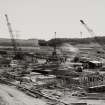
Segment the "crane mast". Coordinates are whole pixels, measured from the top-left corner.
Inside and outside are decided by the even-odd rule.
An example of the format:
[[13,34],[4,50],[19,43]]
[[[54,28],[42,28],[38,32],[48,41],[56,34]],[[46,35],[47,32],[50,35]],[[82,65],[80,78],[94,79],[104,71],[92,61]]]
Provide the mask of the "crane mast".
[[54,47],[53,56],[56,56],[56,31],[55,33],[55,40]]
[[6,19],[8,28],[10,35],[12,43],[13,49],[15,56],[17,53],[17,48],[16,44],[13,33],[11,26],[11,23],[9,21],[8,16],[9,15],[5,14]]

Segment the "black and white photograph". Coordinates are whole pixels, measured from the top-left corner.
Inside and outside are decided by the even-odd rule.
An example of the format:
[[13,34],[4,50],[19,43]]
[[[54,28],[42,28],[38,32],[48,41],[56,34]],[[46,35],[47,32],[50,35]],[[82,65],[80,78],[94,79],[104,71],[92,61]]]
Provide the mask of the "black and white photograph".
[[0,0],[0,105],[105,105],[105,0]]

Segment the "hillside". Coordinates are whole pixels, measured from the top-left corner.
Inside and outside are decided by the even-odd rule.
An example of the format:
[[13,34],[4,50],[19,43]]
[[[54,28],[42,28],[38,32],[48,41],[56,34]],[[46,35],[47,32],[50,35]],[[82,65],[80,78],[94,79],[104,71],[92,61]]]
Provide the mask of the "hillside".
[[58,38],[55,40],[56,39],[52,39],[48,41],[48,45],[52,46],[55,42],[57,45],[61,45],[63,43],[69,43],[73,45],[80,44],[88,44],[92,42],[94,43],[98,43],[97,42],[104,45],[105,43],[105,37],[104,36],[102,37],[96,37],[92,38],[94,37],[90,38],[71,38],[73,39],[65,38]]
[[[47,40],[49,41],[34,39],[26,39],[28,40],[22,39],[18,39],[16,40],[17,44],[17,45],[21,46],[30,47],[38,46],[38,44],[42,46],[47,46],[45,45],[51,46],[55,45],[53,44],[60,45],[64,43],[69,43],[73,45],[82,44],[88,44],[92,42],[94,43],[98,43],[97,42],[104,45],[105,43],[105,36],[101,36],[103,37],[88,38],[75,38],[69,39],[71,38],[56,38],[56,41],[55,39]],[[12,39],[0,38],[0,46],[11,46],[12,45],[11,40]]]

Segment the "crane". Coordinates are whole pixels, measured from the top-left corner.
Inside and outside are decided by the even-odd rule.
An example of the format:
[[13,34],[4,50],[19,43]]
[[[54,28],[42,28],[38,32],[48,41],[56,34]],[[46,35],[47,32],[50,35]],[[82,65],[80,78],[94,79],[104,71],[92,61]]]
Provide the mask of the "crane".
[[96,35],[93,30],[88,27],[86,23],[82,20],[79,21],[82,23],[82,24],[86,29],[92,37],[94,37],[95,42],[96,42],[100,45],[103,50],[102,52],[98,51],[97,53],[103,53],[101,52],[105,53],[105,49],[103,45],[98,39],[96,36]]
[[5,14],[6,19],[8,28],[11,38],[13,49],[13,51],[16,56],[17,52],[17,48],[16,44],[13,33],[12,29],[11,24],[9,21],[8,16],[9,15]]
[[88,27],[86,23],[82,20],[79,21],[82,23],[82,24],[90,34],[91,36],[95,37],[96,36],[93,30]]
[[99,43],[99,41],[97,37],[96,36],[96,35],[93,30],[88,27],[86,23],[82,20],[79,21],[82,23],[82,24],[86,29],[89,33],[95,40],[99,45],[100,44],[101,48],[102,47],[104,46],[100,43]]
[[14,58],[15,59],[23,59],[23,57],[22,52],[19,52],[17,46],[16,41],[14,37],[13,31],[11,25],[10,21],[9,23],[8,15],[6,13],[5,16],[7,23],[8,28],[10,35],[13,48]]

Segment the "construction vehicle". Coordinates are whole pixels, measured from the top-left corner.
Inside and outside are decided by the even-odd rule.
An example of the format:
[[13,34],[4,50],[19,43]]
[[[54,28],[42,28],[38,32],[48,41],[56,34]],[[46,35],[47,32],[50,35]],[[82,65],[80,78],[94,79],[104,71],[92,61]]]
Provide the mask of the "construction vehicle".
[[13,48],[13,56],[14,54],[13,59],[22,59],[23,57],[22,52],[21,54],[21,50],[20,52],[18,48],[17,49],[17,44],[15,39],[14,36],[13,31],[11,25],[10,21],[9,23],[8,15],[6,13],[5,15],[6,19],[8,28],[10,35]]

